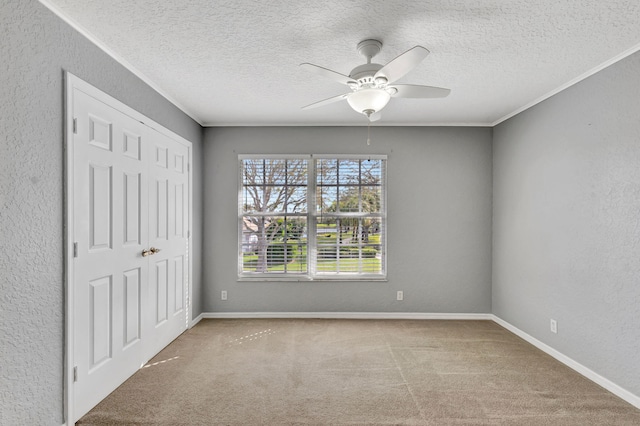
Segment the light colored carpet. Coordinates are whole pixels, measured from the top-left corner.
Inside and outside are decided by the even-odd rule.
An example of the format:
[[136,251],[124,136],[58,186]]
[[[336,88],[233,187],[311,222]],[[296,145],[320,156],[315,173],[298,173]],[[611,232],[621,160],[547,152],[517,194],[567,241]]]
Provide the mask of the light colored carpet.
[[232,320],[204,320],[182,335],[78,422],[83,425],[149,424],[158,425],[602,425],[640,425],[640,411],[537,349],[491,321],[248,319]]

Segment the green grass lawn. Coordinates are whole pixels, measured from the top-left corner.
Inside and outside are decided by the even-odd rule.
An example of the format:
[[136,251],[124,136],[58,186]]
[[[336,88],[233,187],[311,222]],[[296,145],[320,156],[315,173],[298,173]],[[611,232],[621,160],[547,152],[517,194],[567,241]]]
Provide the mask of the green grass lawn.
[[[349,259],[331,260],[320,260],[317,264],[317,272],[345,272],[359,272],[359,259],[354,258]],[[368,258],[362,260],[362,273],[377,273],[381,271],[381,260],[377,258]],[[307,273],[307,265],[306,258],[302,259],[296,259],[286,265],[286,271],[290,273]],[[268,272],[285,272],[285,264],[268,267]],[[245,262],[245,272],[255,272],[256,268],[249,265]]]
[[[379,273],[381,270],[381,260],[377,257],[367,257],[360,259],[353,257],[354,258],[328,259],[318,259],[317,268],[317,272],[322,273],[342,272],[365,273]],[[302,239],[300,242],[292,240],[288,242],[294,246],[292,255],[293,259],[285,265],[284,263],[273,264],[268,267],[268,272],[307,273],[307,249],[306,240]],[[319,246],[328,248],[336,246],[336,238],[337,236],[335,232],[324,234],[318,232],[317,241]],[[243,269],[247,272],[255,272],[258,260],[258,255],[253,253],[248,253],[243,255]],[[380,242],[380,234],[370,234],[367,247],[379,248]],[[350,233],[343,233],[343,239],[352,237]],[[351,248],[357,248],[357,245],[352,245]],[[358,267],[361,263],[362,270]]]

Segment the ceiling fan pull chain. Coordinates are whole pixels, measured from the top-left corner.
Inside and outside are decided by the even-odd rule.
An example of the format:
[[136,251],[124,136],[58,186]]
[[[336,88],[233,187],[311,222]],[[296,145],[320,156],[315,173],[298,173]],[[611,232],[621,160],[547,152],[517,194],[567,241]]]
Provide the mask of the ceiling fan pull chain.
[[367,143],[368,146],[370,146],[370,130],[371,122],[369,122],[368,125]]

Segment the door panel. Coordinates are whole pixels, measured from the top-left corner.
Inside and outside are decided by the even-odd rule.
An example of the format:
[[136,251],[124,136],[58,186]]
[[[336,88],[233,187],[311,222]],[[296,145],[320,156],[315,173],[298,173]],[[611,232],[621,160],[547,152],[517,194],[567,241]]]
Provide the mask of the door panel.
[[111,248],[112,234],[112,225],[111,221],[112,213],[112,207],[111,203],[112,197],[112,169],[109,165],[89,164],[89,199],[90,203],[89,207],[90,221],[89,225],[90,241],[90,249],[94,250],[107,249]]
[[184,271],[184,256],[180,255],[174,259],[174,273],[175,291],[175,295],[173,309],[173,315],[180,313],[184,307],[185,285],[184,280],[185,276]]
[[112,308],[112,277],[108,276],[94,280],[89,283],[90,291],[89,317],[90,323],[89,327],[90,339],[90,359],[89,370],[90,372],[98,367],[112,357]]
[[111,151],[112,145],[112,124],[110,120],[90,113],[88,116],[88,126],[89,132],[88,143],[96,147],[109,151]]
[[179,183],[174,185],[174,222],[171,228],[174,231],[173,236],[179,238],[184,237],[185,228],[184,223],[184,213],[185,201],[184,194],[184,183]]
[[141,135],[137,135],[124,130],[123,139],[123,154],[135,160],[141,160]]
[[166,240],[168,234],[167,230],[168,226],[168,187],[166,179],[156,179],[155,192],[156,198],[155,211],[150,213],[155,217],[156,224],[155,229],[155,235],[152,236],[157,240]]
[[174,171],[180,174],[184,173],[184,168],[185,160],[184,155],[176,154],[174,154]]
[[165,168],[165,170],[168,166],[168,150],[166,146],[157,146],[156,144],[155,148],[156,156],[156,165],[160,168]]
[[154,277],[155,289],[155,325],[158,326],[163,324],[167,319],[167,304],[168,282],[168,267],[166,259],[155,263],[155,273]]
[[141,181],[141,173],[124,173],[124,193],[123,197],[124,203],[123,213],[124,217],[124,245],[140,245],[140,229],[142,220],[140,215],[141,191],[140,183]]
[[124,300],[123,298],[124,318],[124,345],[125,349],[130,345],[140,340],[141,324],[142,319],[141,314],[141,308],[140,304],[141,300],[141,285],[140,278],[141,272],[139,267],[134,269],[124,272]]

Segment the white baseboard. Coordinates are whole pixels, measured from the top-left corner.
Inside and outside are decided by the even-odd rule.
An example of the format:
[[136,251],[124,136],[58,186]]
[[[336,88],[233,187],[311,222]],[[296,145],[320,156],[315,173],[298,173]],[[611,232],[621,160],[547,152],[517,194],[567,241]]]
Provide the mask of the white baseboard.
[[191,320],[189,324],[189,328],[191,328],[195,326],[197,324],[204,318],[205,318],[203,313],[201,313],[195,318]]
[[242,319],[261,318],[284,319],[300,319],[304,318],[313,319],[418,319],[441,320],[493,320],[492,314],[480,313],[430,313],[374,312],[218,312],[214,313],[210,312],[200,314],[198,321],[203,318],[212,319]]
[[554,358],[590,380],[601,386],[615,395],[636,407],[640,409],[640,397],[630,392],[588,368],[551,347],[495,315],[491,315],[491,319],[498,324]]

